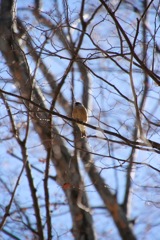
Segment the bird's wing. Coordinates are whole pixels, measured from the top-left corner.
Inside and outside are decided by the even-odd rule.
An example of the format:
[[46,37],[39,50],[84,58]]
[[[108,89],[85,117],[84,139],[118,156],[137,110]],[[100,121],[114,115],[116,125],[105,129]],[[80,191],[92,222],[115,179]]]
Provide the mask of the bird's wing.
[[82,106],[83,107],[75,108],[73,109],[72,116],[73,118],[84,122],[87,122],[87,113],[86,109]]

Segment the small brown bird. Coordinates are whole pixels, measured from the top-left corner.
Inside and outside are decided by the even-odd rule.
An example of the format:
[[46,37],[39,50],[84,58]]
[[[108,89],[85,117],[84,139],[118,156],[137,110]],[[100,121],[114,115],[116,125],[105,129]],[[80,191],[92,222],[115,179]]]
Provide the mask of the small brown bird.
[[[75,120],[84,121],[82,122],[87,123],[88,118],[87,115],[87,111],[85,107],[84,107],[82,103],[78,102],[76,102],[73,109],[72,116]],[[81,124],[77,123],[77,125],[79,128],[81,132],[81,138],[86,137],[86,135],[85,126]]]

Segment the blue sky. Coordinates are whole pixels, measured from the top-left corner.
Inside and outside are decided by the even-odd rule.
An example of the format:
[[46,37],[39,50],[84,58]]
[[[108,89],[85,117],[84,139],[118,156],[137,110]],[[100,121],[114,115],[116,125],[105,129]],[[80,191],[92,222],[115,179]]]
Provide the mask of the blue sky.
[[[115,25],[104,10],[100,12],[87,29],[87,34],[92,33],[91,40],[88,35],[85,35],[81,49],[79,53],[82,58],[88,57],[88,61],[84,62],[88,68],[88,78],[90,79],[89,100],[90,104],[88,109],[89,119],[89,123],[107,130],[120,133],[129,139],[133,139],[133,134],[136,127],[136,117],[134,105],[119,95],[117,89],[128,98],[133,101],[133,96],[131,87],[129,74],[124,73],[110,58],[106,58],[105,52],[114,52],[116,53],[120,51],[120,43]],[[134,230],[139,239],[149,239],[154,235],[154,239],[158,239],[157,228],[159,224],[159,173],[147,166],[147,163],[159,169],[159,156],[156,152],[151,152],[136,150],[134,161],[142,164],[135,164],[132,176],[131,201],[131,206],[130,217],[136,217],[136,222]],[[131,148],[127,146],[114,143],[94,138],[95,135],[116,140],[115,137],[87,128],[87,134],[90,136],[87,141],[95,164],[101,175],[109,186],[112,192],[117,192],[118,203],[122,203],[125,188],[127,161],[130,156]],[[17,1],[18,11],[18,15],[23,21],[30,34],[34,39],[34,45],[38,53],[45,39],[44,30],[52,40],[45,45],[42,58],[47,67],[49,72],[54,75],[57,83],[59,83],[70,60],[70,55],[66,49],[59,51],[63,45],[55,34],[41,23],[35,20],[32,15],[33,1]],[[65,196],[60,186],[52,180],[49,184],[51,203],[59,202],[61,203],[58,207],[53,205],[53,213],[52,217],[55,230],[55,235],[62,235],[59,239],[71,239],[71,233],[69,233],[71,226],[71,219]],[[6,151],[12,151],[21,158],[21,153],[15,140],[10,139],[1,143],[1,178],[5,180],[9,179],[9,188],[13,188],[17,178],[17,173],[21,168],[21,163],[9,154]],[[82,101],[83,87],[84,79],[76,64],[74,64],[74,73],[69,73],[63,86],[61,92],[69,103],[71,108],[72,102],[72,90],[76,100]],[[105,239],[106,235],[110,239],[118,238],[116,229],[108,212],[97,208],[93,210],[94,223],[99,239]],[[46,165],[41,160],[46,158],[46,153],[38,135],[34,132],[32,124],[30,124],[29,139],[27,143],[29,160],[31,164],[43,171]],[[145,105],[143,111],[151,121],[159,122],[159,97],[160,93],[159,88],[149,77],[148,85],[149,89],[147,95]],[[131,41],[135,35],[138,14],[135,14],[129,4],[127,9],[122,6],[117,14],[119,20],[124,27]],[[79,158],[79,163],[82,175],[85,182],[86,189],[91,206],[98,207],[103,205],[84,169]],[[38,69],[35,76],[37,84],[45,97],[46,106],[49,107],[52,100],[52,90],[43,73]],[[28,184],[24,173],[17,191],[16,198],[21,206],[26,206],[32,204],[28,191]],[[0,75],[1,77],[0,86],[7,91],[17,92],[3,58],[0,64]],[[15,115],[14,120],[19,127],[21,132],[21,137],[24,134],[26,117],[22,104],[11,102],[12,111]],[[144,73],[137,67],[133,65],[133,74],[135,90],[140,104],[144,91]],[[157,45],[159,43],[159,20],[155,10],[159,1],[154,1],[154,5],[148,12],[148,17],[146,23],[149,29],[154,32],[157,27],[156,38]],[[153,44],[154,42],[148,32],[147,42],[148,40],[147,63],[148,68],[152,68],[153,56],[155,63],[154,72],[159,74],[159,54],[153,55]],[[79,7],[80,1],[68,1],[71,27],[80,28],[79,19]],[[1,121],[1,138],[3,139],[12,135],[9,126],[9,121],[3,104],[1,103],[0,111]],[[159,142],[159,126],[149,125],[142,115],[143,130],[147,138]],[[57,116],[54,120],[60,133],[68,138],[73,139],[73,128]],[[43,3],[42,14],[56,24],[56,12],[50,0]],[[40,174],[33,170],[34,179],[40,201],[43,205],[43,174]],[[128,71],[130,62],[119,56],[115,59],[119,65]],[[60,0],[59,5],[62,16],[60,25],[66,33],[66,42],[69,38],[65,24],[65,19],[62,10],[62,5]],[[141,27],[138,36],[136,52],[140,56],[143,44],[142,43],[143,39],[141,33]],[[93,5],[88,0],[88,8],[86,8],[85,16],[86,20],[99,2],[95,1]],[[34,73],[36,64],[29,53],[27,56],[31,73]],[[56,103],[56,110],[64,115],[68,114],[68,110]],[[72,28],[73,40],[78,42],[79,31]],[[0,201],[3,206],[4,198],[7,203],[10,196],[6,194]],[[126,161],[124,165],[109,156],[112,156]],[[69,143],[65,142],[71,153],[75,150]],[[56,175],[55,170],[52,163],[50,171],[51,175]],[[136,1],[138,10],[142,10],[142,6],[140,1]],[[127,45],[124,40],[124,52],[128,51]],[[104,157],[94,155],[95,152],[104,155]],[[74,79],[74,90],[72,87],[72,76]],[[28,53],[28,49],[24,47],[24,52]],[[32,221],[32,210],[30,215]],[[94,56],[99,57],[94,60]],[[59,27],[58,29],[54,31],[60,31]]]

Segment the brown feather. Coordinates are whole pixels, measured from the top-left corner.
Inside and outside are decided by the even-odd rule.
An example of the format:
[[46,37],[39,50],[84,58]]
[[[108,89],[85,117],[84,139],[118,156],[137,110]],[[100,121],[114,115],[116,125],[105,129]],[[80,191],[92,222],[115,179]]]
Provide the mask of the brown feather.
[[74,107],[72,114],[72,117],[75,119],[85,122],[87,122],[88,118],[87,117],[87,113],[86,109],[82,106],[78,106],[80,107]]
[[[82,121],[86,123],[88,119],[87,115],[87,111],[83,105],[82,106],[80,105],[76,106],[76,104],[73,109],[72,116],[75,120],[77,120]],[[85,126],[81,124],[77,123],[78,126],[81,132],[81,138],[86,137]]]

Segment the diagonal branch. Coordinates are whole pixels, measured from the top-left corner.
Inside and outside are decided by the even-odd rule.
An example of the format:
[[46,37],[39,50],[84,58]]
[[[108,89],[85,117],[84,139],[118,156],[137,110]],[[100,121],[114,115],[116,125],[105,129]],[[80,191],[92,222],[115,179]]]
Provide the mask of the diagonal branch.
[[[122,26],[121,26],[114,13],[106,3],[104,0],[99,0],[103,5],[106,10],[109,14],[115,23],[118,29],[119,29],[127,43],[130,49],[132,54],[135,59],[140,65],[143,70],[156,82],[159,87],[160,83],[160,77],[157,75],[147,67],[143,61],[141,60],[140,59],[134,50],[134,48],[129,38],[125,32],[125,31]],[[150,4],[155,0],[151,0],[153,1],[150,1],[149,5],[150,7]]]
[[[79,187],[83,185],[83,181],[78,170],[74,164],[71,164],[69,169],[68,167],[71,160],[72,162],[72,158],[67,149],[62,139],[58,134],[57,129],[53,126],[53,130],[56,136],[55,138],[51,139],[50,126],[49,122],[50,120],[50,116],[49,112],[43,111],[37,112],[39,108],[38,105],[45,109],[45,107],[42,94],[35,85],[32,91],[32,101],[38,104],[37,106],[26,101],[25,102],[26,107],[28,111],[31,111],[33,124],[40,138],[43,143],[47,152],[48,146],[51,146],[52,161],[54,162],[55,167],[57,171],[57,181],[61,186],[67,181],[71,182],[74,187],[69,188],[65,191],[71,211],[73,222],[73,231],[76,235],[76,239],[88,239],[92,240],[95,239],[93,228],[92,218],[90,214],[83,209],[79,208],[77,204],[78,200],[79,192]],[[28,67],[27,60],[20,46],[18,36],[14,34],[13,27],[16,28],[16,22],[8,21],[7,17],[14,13],[10,11],[11,6],[15,1],[11,0],[11,5],[9,0],[7,6],[3,5],[5,9],[3,9],[5,13],[3,16],[4,20],[3,25],[3,32],[1,23],[0,30],[1,35],[2,33],[2,38],[0,40],[0,49],[9,67],[14,79],[19,87],[21,93],[21,97],[30,99],[30,95],[32,84]],[[83,204],[88,207],[88,201],[85,192],[83,192]],[[6,0],[1,1],[5,4]],[[14,20],[16,17],[14,14]],[[4,24],[6,20],[7,24]]]
[[93,184],[97,190],[97,191],[101,197],[106,207],[112,216],[113,219],[117,227],[122,238],[122,239],[126,240],[131,239],[129,240],[134,240],[136,239],[129,226],[129,223],[123,210],[119,204],[118,204],[117,200],[113,194],[111,192],[106,184],[103,179],[97,171],[93,163],[93,161],[88,151],[86,144],[84,144],[83,147],[86,151],[87,152],[80,152],[82,160],[84,164],[86,171],[88,174]]

